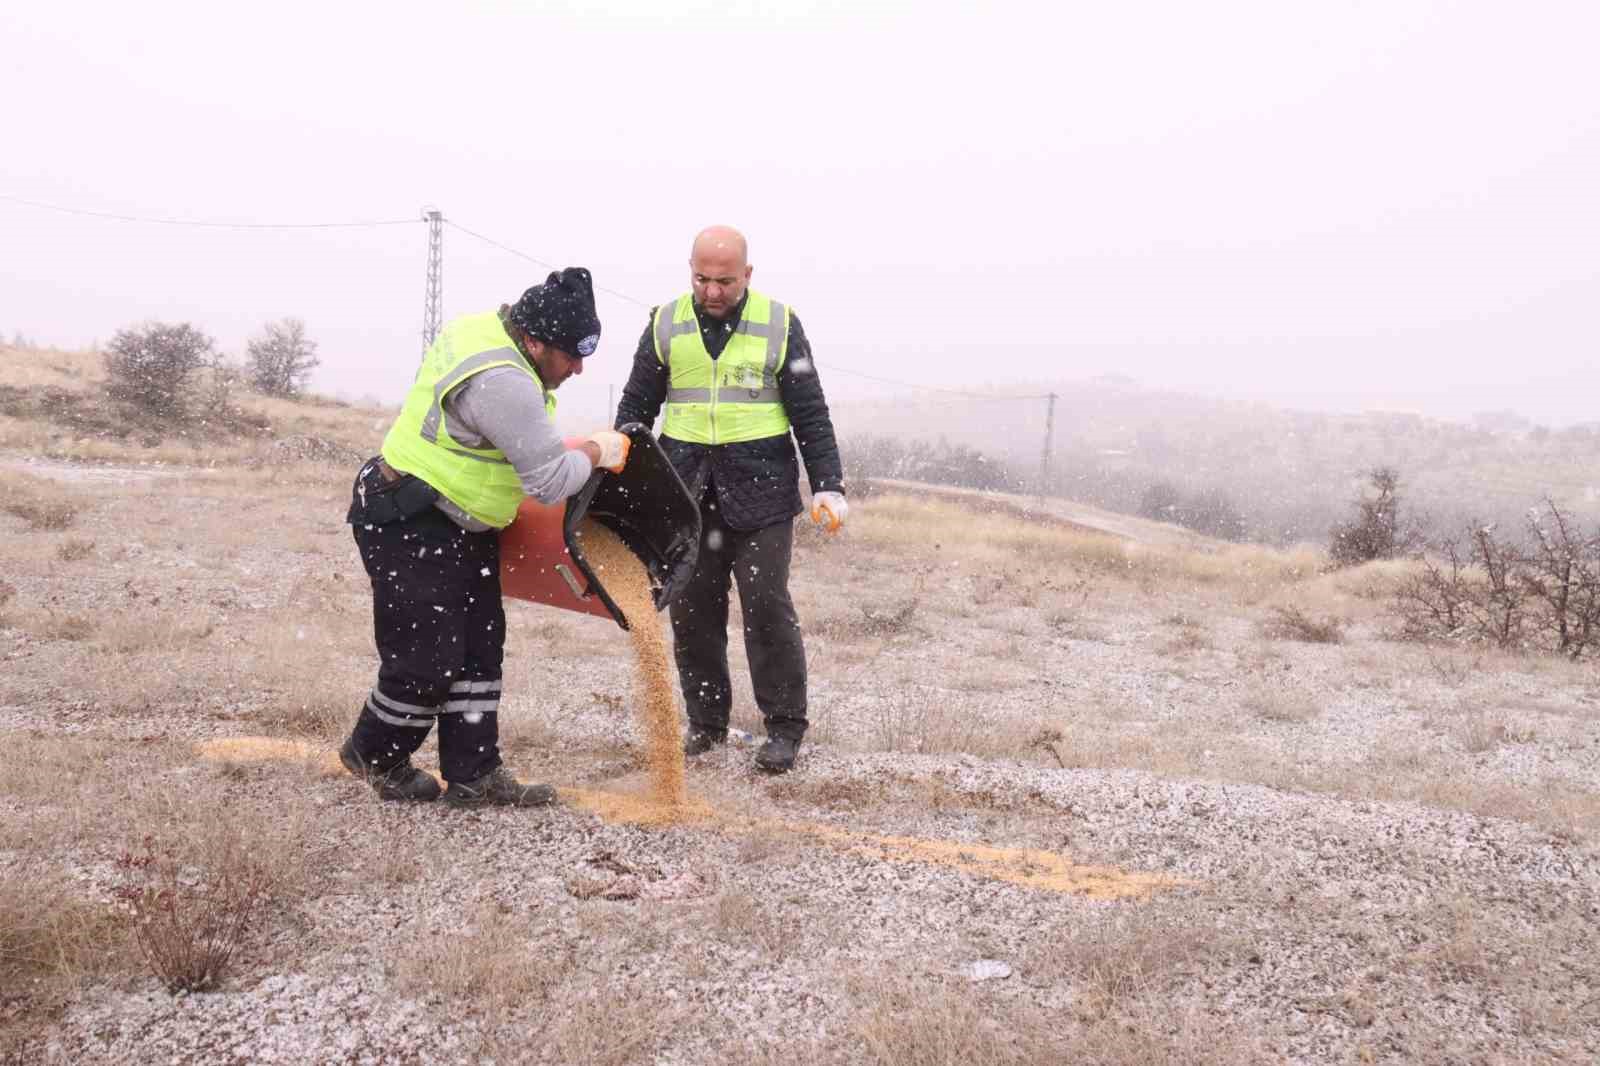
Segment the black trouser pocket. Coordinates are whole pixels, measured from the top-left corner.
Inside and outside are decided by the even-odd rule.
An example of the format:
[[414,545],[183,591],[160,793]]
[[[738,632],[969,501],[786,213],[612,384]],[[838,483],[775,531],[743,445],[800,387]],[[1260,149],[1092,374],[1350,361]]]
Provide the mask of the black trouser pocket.
[[386,481],[379,468],[380,457],[375,456],[362,465],[355,479],[347,522],[351,524],[383,525],[420,514],[432,507],[440,495],[430,484],[408,473],[393,481]]

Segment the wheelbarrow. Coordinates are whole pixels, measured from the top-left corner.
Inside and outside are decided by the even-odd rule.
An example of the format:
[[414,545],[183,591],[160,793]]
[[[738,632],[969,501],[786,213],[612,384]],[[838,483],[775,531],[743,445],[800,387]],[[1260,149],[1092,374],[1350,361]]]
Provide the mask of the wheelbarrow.
[[[613,531],[647,567],[655,609],[663,610],[685,586],[693,572],[700,544],[701,522],[699,508],[647,426],[635,422],[620,428],[632,441],[628,460],[621,474],[597,468],[581,490],[561,504],[542,504],[530,498],[523,501],[515,520],[500,533],[500,569],[502,595],[612,619],[626,631],[630,622],[608,593],[584,554],[579,527],[586,517]],[[568,447],[576,447],[582,441],[568,440]]]

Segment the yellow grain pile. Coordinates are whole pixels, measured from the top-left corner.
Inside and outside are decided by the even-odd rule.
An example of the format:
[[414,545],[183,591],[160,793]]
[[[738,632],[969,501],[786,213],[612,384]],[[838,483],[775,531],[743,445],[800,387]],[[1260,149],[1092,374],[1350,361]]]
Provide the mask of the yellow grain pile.
[[674,673],[651,594],[649,576],[644,564],[609,528],[586,518],[579,527],[583,553],[609,595],[626,616],[635,657],[649,769],[655,801],[679,808],[685,804],[684,769],[680,724],[672,693]]

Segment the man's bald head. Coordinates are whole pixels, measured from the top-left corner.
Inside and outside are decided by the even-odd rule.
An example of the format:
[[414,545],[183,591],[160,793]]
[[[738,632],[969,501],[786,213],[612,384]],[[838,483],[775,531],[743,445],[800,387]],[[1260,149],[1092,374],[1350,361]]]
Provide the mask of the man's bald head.
[[719,225],[706,228],[697,235],[691,249],[691,282],[696,303],[714,318],[723,318],[732,313],[744,295],[753,269],[748,262],[747,242],[742,234],[731,227]]
[[701,254],[716,255],[735,255],[742,266],[748,263],[748,247],[746,239],[737,229],[723,225],[714,225],[702,230],[696,237],[691,248],[691,263]]

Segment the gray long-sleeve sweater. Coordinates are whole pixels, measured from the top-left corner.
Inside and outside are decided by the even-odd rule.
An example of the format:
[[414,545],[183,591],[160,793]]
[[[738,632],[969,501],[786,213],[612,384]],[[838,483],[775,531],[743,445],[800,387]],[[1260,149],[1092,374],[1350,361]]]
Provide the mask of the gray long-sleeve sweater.
[[[504,453],[515,470],[526,494],[546,504],[555,503],[576,493],[587,481],[593,469],[584,453],[567,449],[544,407],[544,398],[537,384],[525,374],[512,367],[495,367],[473,375],[446,396],[443,402],[446,430],[454,441],[472,448],[494,447]],[[465,530],[479,532],[492,528],[468,515],[443,495],[435,505]]]

